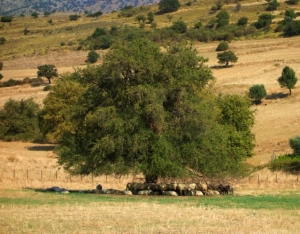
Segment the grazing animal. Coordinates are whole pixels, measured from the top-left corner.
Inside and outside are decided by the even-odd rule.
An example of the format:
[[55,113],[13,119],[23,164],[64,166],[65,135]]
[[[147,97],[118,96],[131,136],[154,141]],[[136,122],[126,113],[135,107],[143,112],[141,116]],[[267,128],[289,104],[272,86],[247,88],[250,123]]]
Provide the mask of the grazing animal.
[[99,184],[96,186],[96,190],[101,191],[102,190],[102,186],[103,185]]
[[174,191],[166,191],[165,190],[164,195],[169,196],[178,196],[178,194]]

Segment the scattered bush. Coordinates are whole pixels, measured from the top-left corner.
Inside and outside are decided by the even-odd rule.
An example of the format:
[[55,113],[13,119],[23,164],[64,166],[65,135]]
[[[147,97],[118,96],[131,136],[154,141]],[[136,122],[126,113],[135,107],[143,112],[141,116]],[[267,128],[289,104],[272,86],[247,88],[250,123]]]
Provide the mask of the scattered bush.
[[4,44],[6,41],[5,37],[0,37],[0,44]]
[[69,20],[74,21],[78,20],[81,16],[76,14],[72,15],[70,15],[69,18]]
[[249,92],[249,96],[252,100],[253,99],[256,104],[260,104],[262,99],[266,97],[267,93],[264,85],[263,84],[261,85],[256,84],[251,87],[250,86]]
[[216,51],[224,51],[229,49],[229,46],[227,42],[226,41],[222,41],[222,43],[221,41],[216,49]]
[[1,22],[11,22],[13,20],[13,16],[2,16],[1,18]]
[[92,63],[98,62],[97,61],[100,56],[96,51],[91,51],[88,53],[87,62]]

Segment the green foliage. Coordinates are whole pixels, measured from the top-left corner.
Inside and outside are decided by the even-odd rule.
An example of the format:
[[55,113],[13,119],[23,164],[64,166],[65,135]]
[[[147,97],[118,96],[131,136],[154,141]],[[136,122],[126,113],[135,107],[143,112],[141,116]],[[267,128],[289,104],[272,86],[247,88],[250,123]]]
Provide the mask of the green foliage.
[[0,45],[2,45],[6,42],[6,38],[4,37],[0,37]]
[[279,157],[272,162],[270,166],[270,169],[274,171],[282,171],[293,174],[299,174],[300,170],[300,156],[289,155],[285,155]]
[[251,132],[251,128],[253,127],[254,123],[254,111],[250,110],[251,102],[249,98],[237,95],[225,95],[218,98],[218,104],[221,108],[221,115],[222,117],[221,124],[227,126],[231,132],[231,137],[229,138],[230,144],[230,150],[232,150],[232,155],[236,157],[248,157],[252,156],[252,150],[254,146],[253,142],[255,137]]
[[77,74],[82,71],[78,70],[75,73],[71,74],[66,73],[55,82],[55,85],[51,85],[50,92],[43,102],[44,107],[39,116],[39,126],[43,134],[44,138],[47,142],[51,142],[56,143],[65,131],[75,132],[74,131],[75,124],[72,124],[72,116],[75,112],[77,103],[82,94],[85,89],[84,85],[78,83],[76,80],[79,75]]
[[227,42],[225,41],[221,41],[223,42],[220,42],[216,49],[216,51],[224,51],[229,49],[229,46]]
[[287,2],[290,4],[295,5],[299,3],[300,1],[300,0],[288,0]]
[[74,21],[78,20],[81,16],[76,14],[71,15],[69,16],[69,20]]
[[177,20],[179,21],[173,22],[173,26],[172,24],[171,29],[175,31],[177,33],[183,34],[184,33],[187,31],[187,26],[185,22],[181,20]]
[[107,33],[105,28],[101,28],[97,27],[94,32],[93,31],[92,37],[95,38],[106,35]]
[[148,20],[150,24],[154,21],[154,16],[153,12],[149,12],[147,15],[147,20]]
[[194,29],[200,29],[202,27],[202,23],[200,21],[196,23],[195,22]]
[[57,70],[55,66],[55,65],[50,64],[46,64],[44,65],[38,66],[38,70],[37,75],[39,77],[46,77],[48,80],[49,84],[51,84],[51,78],[59,76],[58,75]]
[[284,27],[284,35],[287,36],[295,36],[300,35],[300,20],[293,20]]
[[137,15],[135,19],[136,19],[136,22],[137,20],[140,24],[141,21],[144,22],[146,21],[146,16],[142,14],[138,14],[140,15]]
[[240,26],[246,26],[248,23],[248,18],[246,17],[242,17],[238,20],[237,25]]
[[[57,134],[52,136],[58,143],[58,153],[59,163],[72,173],[77,174],[126,174],[130,172],[142,173],[148,178],[156,179],[160,177],[178,177],[187,176],[188,172],[187,168],[191,168],[209,175],[220,175],[236,173],[242,168],[242,160],[251,154],[253,137],[250,132],[252,113],[248,110],[248,103],[243,97],[215,97],[210,91],[205,88],[213,78],[211,70],[204,64],[207,60],[197,55],[196,50],[187,44],[174,44],[167,48],[165,52],[161,52],[159,46],[148,40],[140,38],[135,38],[115,43],[105,56],[101,65],[86,68],[71,74],[78,87],[84,87],[81,93],[76,91],[70,93],[74,98],[69,107],[63,105],[68,99],[63,95],[65,88],[57,93],[54,88],[62,87],[57,81],[47,98],[50,103],[45,104],[44,116],[50,113],[51,124],[43,126],[50,126]],[[52,103],[62,103],[55,106]],[[63,110],[65,115],[59,115]],[[51,110],[52,106],[58,109]]]
[[295,136],[297,137],[291,138],[289,139],[289,143],[291,147],[293,150],[293,154],[296,155],[300,156],[300,136]]
[[31,17],[36,18],[34,19],[38,18],[39,14],[37,12],[33,12],[31,15]]
[[269,27],[272,22],[272,21],[274,17],[273,15],[269,14],[261,14],[259,17],[258,21],[255,23],[255,27],[258,29],[265,28]]
[[293,69],[288,66],[287,66],[283,68],[281,77],[278,78],[278,81],[280,85],[280,87],[284,88],[288,88],[289,89],[289,93],[291,96],[291,89],[293,89],[298,80]]
[[98,11],[94,13],[87,14],[87,17],[98,17],[102,15],[103,13],[100,11]]
[[181,6],[178,0],[161,0],[159,3],[159,9],[161,13],[166,13],[173,12],[177,11],[180,7]]
[[229,24],[229,19],[230,17],[228,12],[224,10],[221,11],[216,15],[217,19],[217,27],[221,27],[225,26]]
[[20,80],[10,79],[4,82],[2,82],[0,83],[0,87],[8,87],[20,85],[27,84],[31,84],[33,86],[37,86],[43,84],[43,82],[41,78],[31,78],[27,77],[23,79],[23,81]]
[[100,56],[96,51],[91,51],[88,53],[87,62],[92,63],[98,62],[97,61]]
[[217,58],[219,59],[218,63],[223,64],[225,64],[225,67],[228,67],[229,66],[229,62],[235,63],[236,61],[237,63],[238,58],[234,53],[233,51],[225,51],[221,53],[219,53],[217,54]]
[[13,20],[13,16],[2,16],[1,18],[1,22],[11,22]]
[[252,100],[253,98],[255,102],[259,104],[264,97],[266,97],[267,93],[264,85],[263,84],[259,85],[258,84],[251,86],[249,90],[249,96]]
[[272,11],[277,10],[277,9],[280,5],[280,4],[277,0],[273,0],[269,2],[268,5],[267,9],[265,10]]
[[4,107],[0,111],[0,139],[7,141],[12,141],[19,140],[26,141],[35,140],[39,138],[40,134],[38,126],[38,114],[40,110],[38,104],[33,101],[33,99],[29,99],[17,101],[11,99],[5,103]]

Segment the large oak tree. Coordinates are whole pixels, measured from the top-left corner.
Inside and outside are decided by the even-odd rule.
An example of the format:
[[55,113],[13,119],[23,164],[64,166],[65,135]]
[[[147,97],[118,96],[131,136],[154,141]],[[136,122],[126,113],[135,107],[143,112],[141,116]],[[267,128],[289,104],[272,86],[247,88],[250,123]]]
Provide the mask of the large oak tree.
[[[250,103],[245,97],[233,96],[216,97],[207,86],[214,79],[210,70],[205,64],[207,60],[197,54],[195,50],[189,46],[181,44],[175,44],[162,52],[157,45],[145,39],[136,39],[115,44],[113,48],[106,54],[101,65],[88,67],[74,74],[74,82],[78,82],[86,88],[72,108],[74,111],[69,119],[74,127],[64,129],[58,144],[58,162],[73,174],[126,174],[130,172],[143,173],[148,182],[155,182],[158,177],[177,177],[186,176],[191,169],[210,175],[233,173],[238,171],[244,158],[250,156],[253,148],[253,136],[250,131],[253,121],[253,114],[249,109]],[[58,81],[58,85],[64,84]]]

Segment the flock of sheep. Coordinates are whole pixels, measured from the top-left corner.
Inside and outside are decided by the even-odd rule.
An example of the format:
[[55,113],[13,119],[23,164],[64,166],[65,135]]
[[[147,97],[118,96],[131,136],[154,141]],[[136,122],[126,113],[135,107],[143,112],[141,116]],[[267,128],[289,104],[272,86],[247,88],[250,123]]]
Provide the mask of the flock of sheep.
[[178,196],[191,196],[214,195],[233,194],[234,190],[233,186],[226,184],[225,185],[220,183],[216,184],[198,183],[143,183],[131,182],[133,183],[128,183],[125,190],[107,189],[103,189],[101,184],[97,184],[96,189],[90,190],[68,190],[64,188],[55,187],[47,188],[46,191],[50,191],[62,193],[68,193],[72,192],[83,193],[112,194],[129,195],[155,195]]
[[101,184],[97,185],[95,193],[108,194],[113,194],[136,195],[158,195],[179,196],[191,196],[212,195],[229,194],[233,194],[234,190],[233,186],[227,184],[225,185],[220,183],[218,184],[194,183],[143,183],[131,182],[133,183],[128,183],[125,190],[106,189],[102,189]]

